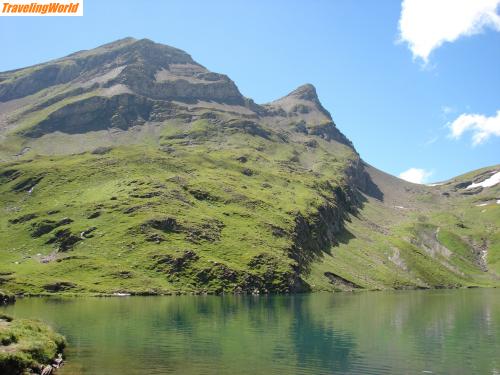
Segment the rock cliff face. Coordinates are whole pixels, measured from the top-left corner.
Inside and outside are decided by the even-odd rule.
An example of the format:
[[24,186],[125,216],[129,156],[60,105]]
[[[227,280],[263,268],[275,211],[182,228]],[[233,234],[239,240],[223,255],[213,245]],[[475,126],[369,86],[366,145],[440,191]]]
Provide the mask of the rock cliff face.
[[178,100],[211,100],[227,102],[243,103],[243,99],[235,85],[227,76],[211,72],[192,60],[188,54],[180,50],[144,39],[138,40],[128,38],[88,51],[83,51],[49,63],[0,74],[0,101],[4,102],[33,94],[41,90],[67,83],[85,86],[91,83],[98,83],[104,87],[111,87],[122,84],[136,94],[158,99]]
[[418,288],[498,284],[498,187],[475,186],[500,169],[495,167],[434,187],[409,184],[365,164],[350,141],[337,127],[330,113],[322,106],[314,86],[306,83],[282,98],[266,104],[257,104],[244,96],[227,76],[209,71],[183,51],[147,40],[125,39],[31,67],[0,73],[0,201],[3,212],[0,218],[0,285],[3,289],[32,294],[75,293],[121,293],[144,294],[199,293],[252,293],[395,288]]
[[154,116],[154,108],[155,102],[146,98],[129,94],[122,94],[109,97],[96,96],[81,100],[67,105],[51,113],[48,117],[32,127],[20,133],[25,136],[30,137],[40,137],[46,134],[52,133],[57,131],[68,134],[80,134],[92,131],[104,130],[114,128],[125,130],[133,126],[142,124]]

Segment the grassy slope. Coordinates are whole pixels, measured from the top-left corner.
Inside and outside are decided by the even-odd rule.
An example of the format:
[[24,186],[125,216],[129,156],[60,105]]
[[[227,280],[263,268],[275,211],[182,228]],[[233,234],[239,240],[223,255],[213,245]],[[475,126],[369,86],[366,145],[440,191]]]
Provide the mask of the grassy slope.
[[[17,170],[20,176],[10,182],[6,177],[1,185],[3,214],[0,223],[2,240],[0,272],[5,286],[15,292],[43,293],[54,288],[69,292],[107,293],[124,291],[165,293],[181,289],[185,291],[205,289],[212,291],[231,290],[247,276],[239,273],[247,271],[269,281],[267,288],[280,290],[283,280],[290,276],[292,262],[288,257],[295,214],[299,211],[306,215],[322,202],[321,191],[316,188],[317,180],[327,179],[335,185],[340,182],[326,176],[342,176],[341,171],[351,153],[347,147],[340,146],[334,156],[326,151],[332,146],[326,142],[308,154],[308,165],[314,159],[315,179],[311,178],[311,171],[301,167],[299,146],[239,133],[210,134],[210,140],[204,140],[211,125],[203,119],[181,130],[199,143],[173,138],[174,123],[166,126],[163,143],[168,153],[149,145],[120,147],[104,155],[85,154],[68,156],[37,157],[33,159],[4,165],[2,171]],[[85,239],[77,242],[72,250],[56,252],[57,244],[47,244],[57,231],[68,229],[77,237],[92,227],[97,228]],[[73,221],[38,237],[33,237],[34,226],[48,219],[57,223],[66,217]],[[160,220],[174,218],[181,230],[163,230],[150,225],[152,220]],[[36,176],[43,177],[31,192],[14,190],[16,185]],[[175,262],[183,262],[186,251],[194,251],[200,259],[192,260],[180,273],[173,270]],[[259,254],[266,254],[263,265],[250,267],[249,263]],[[37,217],[24,222],[12,223],[15,219],[33,213]],[[226,268],[237,273],[235,281],[225,274]],[[248,161],[243,163],[235,159],[247,155]],[[277,228],[285,235],[273,235]],[[88,219],[96,211],[100,216]],[[241,172],[250,170],[250,176]],[[56,282],[67,283],[54,286]]]
[[[3,214],[0,220],[1,247],[0,252],[0,276],[4,287],[12,291],[37,294],[50,292],[83,293],[143,292],[164,293],[183,291],[232,291],[254,276],[264,281],[263,289],[283,292],[294,270],[287,251],[291,248],[296,214],[313,215],[324,200],[318,182],[328,181],[334,186],[342,184],[343,169],[348,159],[355,157],[348,148],[318,139],[319,147],[311,149],[294,142],[285,142],[217,128],[203,119],[191,124],[169,123],[160,126],[163,152],[155,144],[118,147],[103,155],[88,153],[66,156],[39,156],[3,165],[1,172],[18,170],[16,179],[4,175],[0,186]],[[344,283],[331,284],[324,272],[331,272],[366,289],[473,285],[495,285],[493,271],[498,271],[498,205],[476,208],[469,200],[455,200],[453,205],[428,209],[426,193],[413,197],[417,203],[413,210],[403,212],[370,198],[358,215],[352,216],[345,232],[338,237],[339,244],[325,251],[304,277],[314,290],[349,289]],[[477,264],[470,243],[485,240],[489,243],[490,274],[483,272]],[[65,228],[79,240],[70,250],[58,250],[60,243],[46,243]],[[67,218],[73,220],[37,237],[33,237],[36,227],[45,221],[60,222]],[[43,177],[30,193],[15,186],[34,177]],[[167,218],[174,219],[176,228],[161,225]],[[28,217],[27,221],[14,223],[16,219]],[[237,161],[242,156],[248,158],[246,162]],[[88,235],[81,233],[95,227]],[[438,247],[437,254],[428,249]]]
[[[500,232],[498,223],[500,222],[500,205],[490,198],[500,196],[500,187],[489,188],[477,195],[467,196],[453,193],[449,198],[445,198],[441,193],[452,190],[454,184],[465,181],[479,174],[481,170],[459,177],[445,186],[416,188],[416,185],[407,184],[406,189],[416,190],[398,198],[401,200],[391,201],[390,193],[397,197],[397,192],[391,191],[385,193],[389,202],[383,202],[370,199],[361,211],[347,226],[349,240],[342,242],[328,254],[314,268],[310,281],[322,288],[328,288],[321,276],[326,271],[332,271],[364,287],[373,288],[394,288],[480,286],[498,286],[500,282]],[[375,180],[383,190],[390,189],[399,183],[393,178],[389,181]],[[489,202],[484,206],[478,206],[478,202]],[[480,252],[486,250],[486,254]]]

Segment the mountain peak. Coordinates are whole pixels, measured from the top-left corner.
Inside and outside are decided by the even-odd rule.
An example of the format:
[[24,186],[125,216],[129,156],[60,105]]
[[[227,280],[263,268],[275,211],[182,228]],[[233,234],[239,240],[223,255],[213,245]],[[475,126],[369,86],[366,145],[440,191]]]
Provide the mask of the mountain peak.
[[187,64],[197,64],[188,53],[175,47],[155,42],[147,38],[139,39],[131,37],[127,37],[97,47],[89,50],[83,50],[62,58],[56,61],[78,60],[82,59],[86,60],[95,58],[99,55],[98,59],[109,65],[113,60],[117,60],[122,64],[137,63],[139,59],[141,63],[152,63],[163,66],[174,63]]
[[314,85],[307,83],[298,87],[287,95],[268,104],[268,106],[281,109],[290,115],[296,115],[303,117],[310,118],[315,121],[331,121],[332,119],[330,114],[322,105],[319,99]]
[[294,97],[302,100],[317,101],[319,102],[319,99],[317,95],[316,89],[313,84],[307,83],[298,87],[287,95],[286,97]]
[[134,43],[138,41],[138,39],[131,37],[124,37],[126,38],[119,39],[105,44],[96,48],[106,48],[110,49]]
[[27,96],[47,88],[62,84],[70,84],[75,87],[87,87],[88,81],[97,84],[99,89],[115,88],[110,92],[131,93],[158,100],[174,100],[191,103],[199,101],[244,105],[245,100],[234,83],[225,75],[211,72],[192,59],[190,55],[182,50],[146,39],[137,39],[128,37],[88,50],[79,51],[68,56],[32,67],[9,72],[0,73],[0,103]]

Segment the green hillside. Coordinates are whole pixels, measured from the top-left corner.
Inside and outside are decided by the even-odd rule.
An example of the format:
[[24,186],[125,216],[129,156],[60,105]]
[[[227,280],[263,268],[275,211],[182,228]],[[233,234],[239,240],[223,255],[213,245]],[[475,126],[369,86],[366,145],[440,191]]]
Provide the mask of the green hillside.
[[89,51],[83,51],[49,63],[0,74],[0,289],[21,294],[100,294],[119,293],[146,294],[195,293],[253,293],[367,289],[490,286],[500,285],[500,186],[468,189],[471,183],[484,181],[500,170],[500,166],[486,168],[436,186],[415,185],[399,180],[365,164],[322,106],[312,85],[305,85],[273,103],[258,105],[240,94],[235,84],[226,76],[210,72],[184,52],[148,41],[126,39]]

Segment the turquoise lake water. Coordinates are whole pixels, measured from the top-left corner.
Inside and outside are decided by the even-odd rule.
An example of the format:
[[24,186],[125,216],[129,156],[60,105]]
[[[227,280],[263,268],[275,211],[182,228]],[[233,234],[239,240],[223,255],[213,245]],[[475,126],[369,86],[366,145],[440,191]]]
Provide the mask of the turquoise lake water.
[[103,374],[107,375],[164,374],[433,374],[500,374],[500,290],[495,289],[342,293],[332,294],[322,293],[287,296],[195,296],[50,299],[46,298],[21,299],[14,305],[0,309],[17,317],[39,318],[47,322],[67,337],[69,345],[66,351],[67,364],[58,374]]

